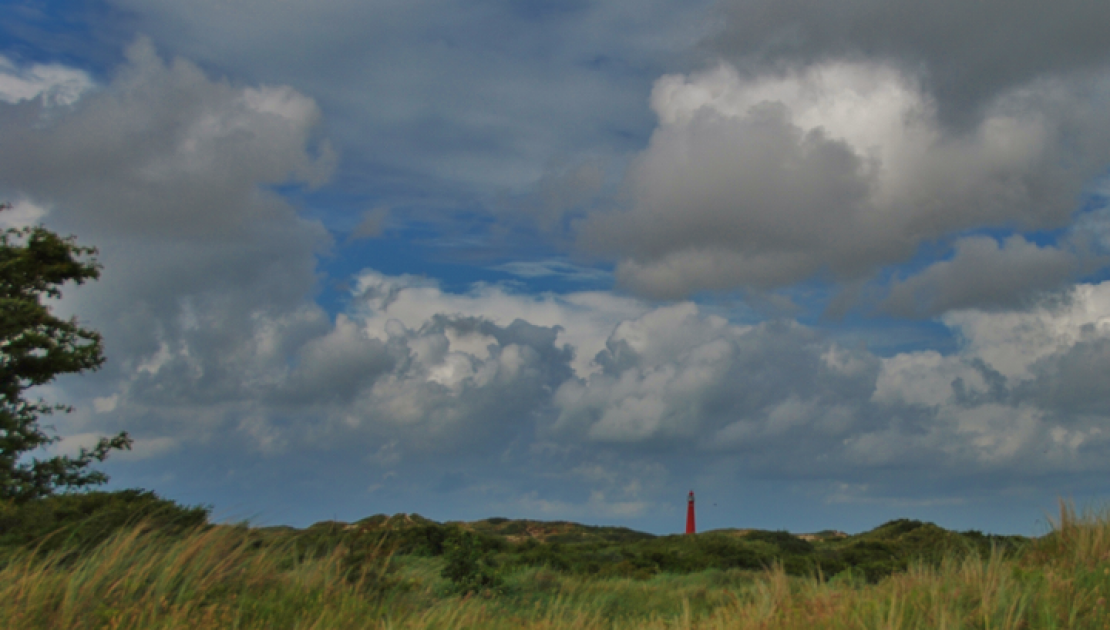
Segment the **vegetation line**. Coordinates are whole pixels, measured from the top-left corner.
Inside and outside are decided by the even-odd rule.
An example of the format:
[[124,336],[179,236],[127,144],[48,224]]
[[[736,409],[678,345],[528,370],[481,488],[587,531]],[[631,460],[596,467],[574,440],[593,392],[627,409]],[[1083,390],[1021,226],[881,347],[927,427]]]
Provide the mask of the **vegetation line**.
[[688,536],[654,536],[623,529],[502,519],[441,524],[413,515],[372,517],[354,524],[323,522],[303,530],[208,524],[204,509],[180,507],[145,491],[59,495],[25,503],[0,502],[0,627],[36,629],[261,628],[374,629],[472,628],[583,629],[990,628],[1110,628],[1105,597],[1110,593],[1110,517],[1105,511],[1080,514],[1064,502],[1049,534],[1035,539],[951,532],[927,523],[897,520],[860,535],[803,541],[784,532],[720,531]]

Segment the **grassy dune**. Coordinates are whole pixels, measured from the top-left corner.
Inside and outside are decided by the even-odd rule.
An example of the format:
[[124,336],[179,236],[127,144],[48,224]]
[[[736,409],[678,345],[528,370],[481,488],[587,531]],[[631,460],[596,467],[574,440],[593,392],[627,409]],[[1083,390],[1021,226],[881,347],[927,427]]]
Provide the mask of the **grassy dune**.
[[140,525],[119,530],[86,551],[22,547],[0,558],[0,628],[92,629],[97,628],[291,628],[531,628],[625,628],[641,630],[674,628],[1110,628],[1106,599],[1110,591],[1110,513],[1091,512],[1080,515],[1063,503],[1051,532],[1012,552],[949,551],[941,560],[911,562],[907,569],[870,583],[848,570],[834,577],[789,575],[781,563],[762,570],[712,569],[683,574],[660,572],[647,578],[588,576],[541,566],[504,565],[498,586],[464,594],[443,576],[444,557],[396,554],[387,536],[368,546],[313,546],[302,536],[279,536],[241,526],[206,526],[170,536]]

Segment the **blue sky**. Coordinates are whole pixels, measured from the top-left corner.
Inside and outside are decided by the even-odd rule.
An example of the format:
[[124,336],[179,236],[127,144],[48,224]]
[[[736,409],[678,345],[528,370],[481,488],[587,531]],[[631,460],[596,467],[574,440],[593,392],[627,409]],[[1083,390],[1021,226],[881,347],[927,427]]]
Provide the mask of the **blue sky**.
[[680,531],[686,491],[698,492],[700,526],[860,531],[901,516],[1000,533],[1039,533],[1057,497],[1101,503],[1110,460],[1110,275],[1110,184],[1110,44],[1100,31],[1110,7],[1014,7],[1007,3],[769,0],[557,2],[167,1],[0,2],[0,197],[14,204],[0,219],[10,226],[39,222],[100,248],[101,281],[68,290],[54,308],[104,333],[107,364],[96,373],[60,378],[40,392],[77,410],[52,420],[68,453],[101,435],[128,430],[136,447],[109,460],[110,488],[145,487],[179,501],[212,505],[218,517],[293,524],[407,511],[442,520],[496,516],[618,524],[658,533]]

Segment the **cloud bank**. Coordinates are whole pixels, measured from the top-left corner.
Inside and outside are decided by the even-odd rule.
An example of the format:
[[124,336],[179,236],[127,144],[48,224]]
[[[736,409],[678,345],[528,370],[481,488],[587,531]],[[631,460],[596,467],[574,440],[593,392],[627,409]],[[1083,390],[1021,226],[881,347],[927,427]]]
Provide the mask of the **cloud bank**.
[[[1058,480],[1093,488],[1107,471],[1107,396],[1100,380],[1110,361],[1110,283],[1076,280],[1105,265],[1106,210],[1078,207],[1109,160],[1104,43],[1090,35],[1101,8],[1040,17],[1026,6],[998,15],[1004,34],[960,65],[973,37],[952,25],[995,25],[980,8],[901,6],[911,18],[855,1],[845,13],[804,2],[721,4],[726,19],[707,66],[685,63],[660,78],[662,59],[703,31],[684,5],[576,4],[560,9],[500,5],[462,17],[457,8],[296,2],[260,14],[255,3],[138,3],[116,2],[170,47],[204,63],[160,56],[146,39],[129,48],[125,63],[103,82],[65,66],[0,62],[0,193],[18,205],[2,219],[19,224],[40,220],[100,248],[105,275],[96,285],[70,290],[56,308],[105,333],[109,362],[101,372],[54,383],[43,395],[79,407],[57,423],[71,449],[93,436],[128,429],[137,447],[111,464],[122,476],[167,487],[271,499],[271,505],[354,505],[361,512],[452,504],[451,510],[584,519],[654,519],[693,482],[727,496],[766,481],[771,500],[802,487],[807,506],[899,501],[921,505],[1058,491]],[[506,212],[528,215],[543,236],[570,249],[480,265],[516,276],[514,284],[451,282],[354,265],[340,278],[323,278],[321,261],[336,250],[335,225],[349,225],[345,246],[375,248],[437,209],[472,204],[493,188],[517,189],[535,182],[531,205],[470,209],[511,239]],[[689,301],[702,290],[772,292],[807,285],[880,287],[877,309],[900,318],[934,318],[954,348],[875,352],[802,318],[743,319],[728,305]],[[609,291],[525,292],[535,278],[596,281],[606,273],[582,267],[583,253],[616,261],[615,280],[638,297]],[[364,172],[385,192],[342,201],[358,211],[317,208],[311,189]],[[608,154],[630,157],[621,197],[604,205]],[[324,280],[347,280],[349,289],[337,306],[318,299]],[[907,30],[897,39],[860,12],[864,8]],[[991,64],[1017,49],[1031,25],[1040,25],[1004,72]],[[346,169],[325,138],[343,138]],[[681,13],[682,34],[660,27]],[[1057,34],[1076,28],[1074,51]],[[609,42],[613,24],[632,25]]]

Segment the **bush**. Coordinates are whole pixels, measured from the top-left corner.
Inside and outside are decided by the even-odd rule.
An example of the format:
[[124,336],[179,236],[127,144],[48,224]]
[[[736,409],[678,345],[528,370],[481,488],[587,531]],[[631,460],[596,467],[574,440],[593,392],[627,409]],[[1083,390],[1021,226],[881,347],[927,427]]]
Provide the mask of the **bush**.
[[7,502],[0,511],[0,549],[36,547],[42,552],[64,549],[80,553],[91,549],[122,528],[143,524],[147,528],[171,536],[178,536],[207,524],[209,509],[204,507],[185,507],[145,490],[132,489],[114,492],[92,492],[54,495],[17,504]]
[[600,578],[625,578],[637,580],[646,580],[652,578],[657,573],[653,566],[645,566],[641,563],[637,563],[629,560],[624,560],[619,562],[608,564],[602,567],[596,572],[596,576]]
[[886,543],[874,541],[865,541],[855,543],[841,550],[840,557],[843,561],[852,567],[854,574],[861,574],[869,583],[875,583],[895,572],[905,570],[908,565],[909,558],[904,555],[900,557],[896,548]]
[[445,527],[440,525],[421,525],[416,527],[405,529],[397,532],[398,553],[405,553],[420,556],[441,556],[444,552],[444,545],[447,538],[447,531]]
[[811,543],[785,531],[764,531],[758,530],[747,533],[744,537],[745,541],[759,541],[769,543],[778,547],[783,553],[793,555],[807,555],[813,552],[814,548]]
[[709,558],[713,566],[722,570],[733,569],[744,569],[759,570],[771,565],[775,558],[746,544],[747,538],[737,538],[726,536],[707,534],[697,537],[697,542],[702,553]]
[[456,591],[462,594],[498,589],[502,583],[502,578],[489,552],[483,550],[483,542],[477,535],[460,529],[451,532],[444,545],[444,558],[447,564],[440,575],[452,582]]
[[383,537],[376,540],[364,537],[353,539],[343,558],[342,566],[347,581],[360,587],[363,592],[381,595],[399,584],[395,576],[395,567],[392,562],[393,550],[385,544],[387,539]]

